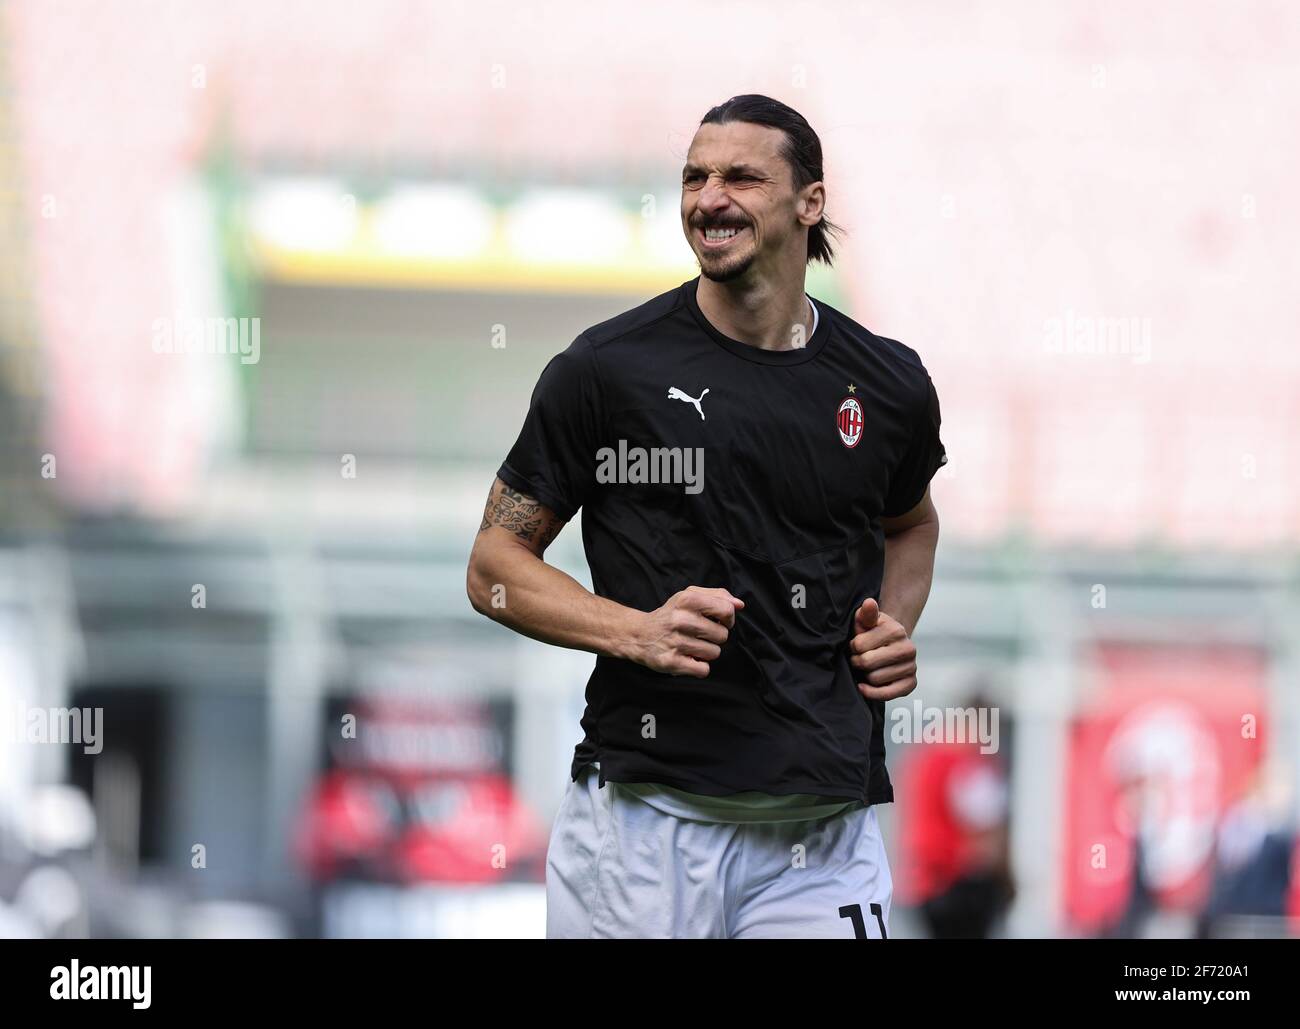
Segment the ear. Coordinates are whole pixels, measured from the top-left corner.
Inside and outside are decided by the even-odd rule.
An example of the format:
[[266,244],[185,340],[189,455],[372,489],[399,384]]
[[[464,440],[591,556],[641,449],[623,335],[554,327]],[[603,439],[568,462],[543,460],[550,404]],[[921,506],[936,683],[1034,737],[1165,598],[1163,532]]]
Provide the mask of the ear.
[[820,180],[805,186],[800,192],[797,207],[798,216],[801,223],[810,227],[819,223],[823,218],[825,211],[825,190],[824,185]]

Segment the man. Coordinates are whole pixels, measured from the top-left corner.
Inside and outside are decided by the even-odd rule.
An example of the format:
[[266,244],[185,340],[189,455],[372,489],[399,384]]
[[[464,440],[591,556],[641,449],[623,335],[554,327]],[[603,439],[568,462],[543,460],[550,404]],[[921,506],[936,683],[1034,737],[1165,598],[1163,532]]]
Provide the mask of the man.
[[[908,806],[899,828],[907,875],[900,878],[898,893],[918,908],[932,938],[988,938],[1015,895],[1008,850],[1008,781],[1000,755],[985,752],[978,741],[947,741],[920,746],[908,765],[904,792]],[[991,702],[980,693],[965,702],[966,710],[987,711]]]
[[[547,852],[548,937],[886,937],[892,886],[873,806],[894,799],[884,761],[883,704],[916,688],[913,632],[930,588],[939,525],[927,484],[945,458],[934,386],[914,350],[875,335],[803,291],[805,265],[832,257],[820,141],[802,115],[773,99],[746,94],[709,110],[692,142],[682,175],[682,226],[700,264],[701,276],[585,332],[545,367],[523,427],[493,485],[469,564],[468,592],[475,609],[530,637],[597,654],[571,775]],[[544,550],[579,509],[594,594],[543,561]]]

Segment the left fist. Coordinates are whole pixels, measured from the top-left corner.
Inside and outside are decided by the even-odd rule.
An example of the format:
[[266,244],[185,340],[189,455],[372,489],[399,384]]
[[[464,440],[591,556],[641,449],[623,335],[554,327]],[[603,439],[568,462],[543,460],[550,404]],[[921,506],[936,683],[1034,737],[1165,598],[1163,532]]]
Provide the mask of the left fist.
[[874,599],[867,598],[856,613],[854,620],[854,634],[849,644],[851,666],[863,675],[858,687],[863,696],[875,700],[887,701],[910,694],[917,686],[916,648],[903,626],[892,617],[882,612]]

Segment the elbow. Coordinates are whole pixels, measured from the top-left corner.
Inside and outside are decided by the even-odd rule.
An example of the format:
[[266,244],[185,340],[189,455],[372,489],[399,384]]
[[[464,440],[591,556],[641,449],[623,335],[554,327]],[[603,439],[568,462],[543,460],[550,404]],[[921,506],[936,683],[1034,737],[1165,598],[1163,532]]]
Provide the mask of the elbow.
[[478,613],[491,619],[493,610],[491,604],[492,589],[490,579],[483,569],[483,562],[476,547],[470,558],[467,570],[466,581],[467,596],[472,607]]
[[470,604],[476,612],[496,622],[512,626],[514,620],[506,610],[506,583],[519,581],[522,573],[527,571],[530,562],[540,562],[540,557],[524,546],[507,539],[485,540],[481,535],[471,552],[466,575],[466,591]]

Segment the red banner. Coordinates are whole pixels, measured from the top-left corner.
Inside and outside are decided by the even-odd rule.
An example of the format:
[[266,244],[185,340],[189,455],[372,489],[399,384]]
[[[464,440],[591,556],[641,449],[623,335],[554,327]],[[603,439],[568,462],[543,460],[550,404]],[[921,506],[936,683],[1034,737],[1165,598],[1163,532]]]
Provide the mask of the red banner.
[[1078,930],[1099,931],[1119,921],[1138,887],[1156,906],[1194,912],[1205,899],[1221,815],[1248,789],[1261,762],[1266,696],[1263,686],[1266,667],[1262,654],[1245,648],[1122,646],[1101,646],[1095,654],[1096,701],[1078,714],[1071,728],[1066,794],[1064,902],[1067,918]]

